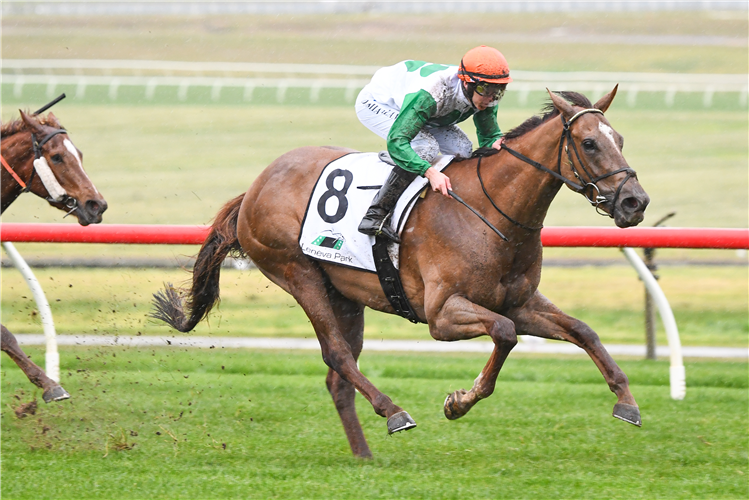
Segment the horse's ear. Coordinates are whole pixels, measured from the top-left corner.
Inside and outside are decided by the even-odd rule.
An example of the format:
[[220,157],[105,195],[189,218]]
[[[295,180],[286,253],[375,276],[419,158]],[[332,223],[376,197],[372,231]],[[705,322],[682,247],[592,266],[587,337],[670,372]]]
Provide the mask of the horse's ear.
[[598,100],[594,106],[594,108],[598,109],[605,113],[609,107],[615,96],[617,92],[618,88],[618,83],[612,91]]
[[28,115],[21,110],[19,110],[22,119],[27,126],[33,131],[39,133],[43,133],[43,130],[37,119],[35,117]]
[[564,116],[565,120],[569,120],[575,113],[574,107],[563,98],[554,93],[547,88],[546,90],[549,94],[553,104],[556,109]]
[[49,112],[47,116],[47,120],[46,120],[48,124],[55,127],[56,128],[62,128],[61,124],[60,123],[56,117],[52,112]]

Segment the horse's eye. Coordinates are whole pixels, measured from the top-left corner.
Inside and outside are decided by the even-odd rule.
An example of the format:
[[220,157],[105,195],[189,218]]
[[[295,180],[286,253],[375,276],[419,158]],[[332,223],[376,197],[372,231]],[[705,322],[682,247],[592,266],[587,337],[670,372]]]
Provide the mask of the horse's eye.
[[52,161],[56,163],[62,163],[63,161],[63,159],[61,155],[59,154],[55,154],[51,156]]
[[583,140],[582,145],[585,150],[589,152],[591,152],[595,151],[596,147],[595,141],[591,139],[587,139]]

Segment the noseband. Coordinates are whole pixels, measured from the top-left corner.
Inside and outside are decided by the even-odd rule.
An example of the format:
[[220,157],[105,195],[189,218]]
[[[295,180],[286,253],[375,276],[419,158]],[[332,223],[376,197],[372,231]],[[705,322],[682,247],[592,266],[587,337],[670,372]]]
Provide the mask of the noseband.
[[[612,218],[618,198],[625,183],[631,178],[636,178],[636,173],[633,169],[626,167],[595,177],[586,167],[582,161],[571,134],[571,126],[577,118],[588,113],[598,113],[603,115],[603,111],[593,108],[589,108],[580,111],[571,117],[569,121],[565,121],[562,115],[563,131],[560,139],[557,166],[556,172],[512,149],[503,144],[501,149],[536,168],[551,175],[569,186],[575,191],[583,195],[600,215],[608,216]],[[604,179],[622,172],[626,172],[626,176],[617,187],[613,199],[600,195],[600,190],[596,183]],[[561,172],[562,153],[563,148],[567,155],[569,165],[579,184],[563,176]],[[576,167],[569,145],[571,145],[578,163],[588,180],[586,181]],[[601,204],[607,203],[611,200],[611,215],[599,208]],[[509,221],[527,229],[541,229],[528,227],[514,221],[501,212]]]

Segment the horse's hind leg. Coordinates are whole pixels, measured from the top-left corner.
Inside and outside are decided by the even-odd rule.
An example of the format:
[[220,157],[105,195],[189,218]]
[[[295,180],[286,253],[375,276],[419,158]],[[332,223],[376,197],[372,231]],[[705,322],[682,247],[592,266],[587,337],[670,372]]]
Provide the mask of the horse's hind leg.
[[12,333],[5,326],[0,325],[1,332],[0,345],[1,350],[6,352],[19,367],[33,384],[43,389],[43,399],[46,403],[70,398],[70,395],[56,382],[47,376],[44,371],[29,359],[29,358],[21,349]]
[[611,391],[615,393],[618,399],[613,411],[613,416],[637,426],[641,426],[641,418],[638,406],[629,388],[628,378],[611,357],[601,342],[599,337],[587,324],[564,313],[538,292],[521,308],[514,310],[507,315],[515,321],[519,333],[559,340],[565,340],[572,343],[585,350],[600,370]]
[[430,333],[436,340],[453,341],[473,338],[484,335],[490,336],[494,342],[495,346],[489,360],[469,391],[462,389],[449,394],[444,403],[444,414],[450,421],[464,416],[478,401],[491,395],[495,388],[497,377],[506,358],[517,343],[517,338],[513,322],[502,316],[471,302],[463,297],[454,294],[443,303],[436,316],[429,321]]
[[[326,384],[340,417],[353,454],[362,458],[371,458],[372,455],[367,443],[355,409],[355,387],[345,380],[333,369],[329,368],[326,380]],[[350,347],[352,355],[356,361],[361,353],[363,341],[364,311],[363,306],[350,301],[341,296],[334,288],[329,287],[328,299],[332,302],[339,328]]]
[[388,431],[391,433],[409,429],[415,426],[410,416],[401,408],[393,403],[391,399],[380,391],[359,371],[354,354],[356,347],[352,347],[347,340],[343,331],[341,320],[343,312],[336,310],[342,303],[340,294],[333,289],[324,273],[316,263],[304,258],[290,263],[284,268],[283,277],[290,292],[304,310],[311,322],[320,343],[324,362],[345,381],[354,386],[372,405],[377,414],[388,419]]

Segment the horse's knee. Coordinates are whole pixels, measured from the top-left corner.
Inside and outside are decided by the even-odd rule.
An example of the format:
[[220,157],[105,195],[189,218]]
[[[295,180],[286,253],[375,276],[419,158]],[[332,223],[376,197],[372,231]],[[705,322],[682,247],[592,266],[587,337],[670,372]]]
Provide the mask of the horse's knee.
[[577,319],[570,329],[569,334],[576,340],[577,340],[581,347],[586,348],[593,348],[601,344],[599,335],[589,326],[585,323]]
[[489,334],[496,345],[512,348],[518,343],[518,340],[514,322],[509,319],[502,317],[502,318],[495,320],[490,329]]
[[340,370],[343,365],[345,361],[345,356],[338,352],[334,350],[330,349],[323,349],[322,354],[322,358],[325,364],[331,369],[339,373],[340,375]]

